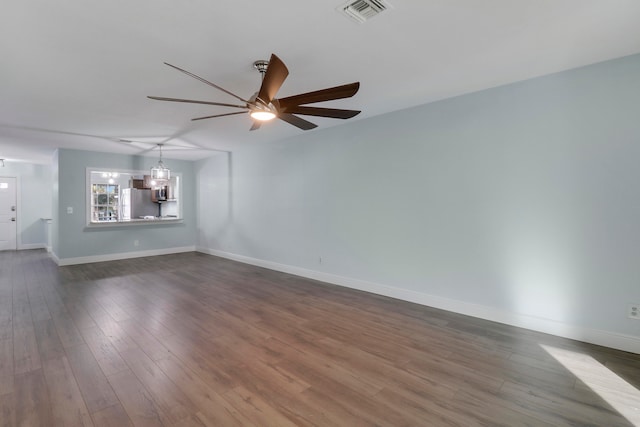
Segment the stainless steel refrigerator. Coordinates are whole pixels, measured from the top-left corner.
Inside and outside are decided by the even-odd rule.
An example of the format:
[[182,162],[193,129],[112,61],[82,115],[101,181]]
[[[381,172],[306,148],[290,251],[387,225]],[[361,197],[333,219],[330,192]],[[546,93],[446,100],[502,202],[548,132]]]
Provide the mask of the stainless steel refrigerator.
[[127,188],[121,190],[122,216],[123,220],[139,219],[150,216],[157,217],[159,211],[158,204],[151,201],[151,189],[143,189]]

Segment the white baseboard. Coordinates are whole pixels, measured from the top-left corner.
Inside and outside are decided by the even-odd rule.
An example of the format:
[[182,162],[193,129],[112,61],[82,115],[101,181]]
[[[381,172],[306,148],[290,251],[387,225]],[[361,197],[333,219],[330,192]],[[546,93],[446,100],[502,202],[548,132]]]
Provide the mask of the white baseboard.
[[60,260],[57,256],[56,253],[51,250],[50,252],[50,256],[55,263],[59,266],[60,266]]
[[18,250],[25,250],[40,249],[44,249],[47,247],[46,244],[42,243],[36,243],[32,244],[22,244],[18,245]]
[[130,252],[99,255],[82,257],[68,258],[58,258],[53,252],[51,255],[52,259],[60,266],[64,266],[100,262],[145,257],[187,252],[192,252],[196,250],[196,246],[188,246],[186,247],[179,247],[160,249]]
[[634,353],[640,354],[640,337],[593,329],[584,328],[552,320],[510,312],[491,307],[437,296],[395,287],[302,268],[268,261],[208,248],[197,247],[196,251],[249,264],[341,286],[373,293],[444,310],[540,332]]

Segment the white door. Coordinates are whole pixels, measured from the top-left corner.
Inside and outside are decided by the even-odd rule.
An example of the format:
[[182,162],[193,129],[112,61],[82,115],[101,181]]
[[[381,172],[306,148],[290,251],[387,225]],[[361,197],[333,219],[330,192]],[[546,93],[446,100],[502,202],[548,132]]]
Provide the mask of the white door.
[[0,250],[17,250],[17,215],[16,192],[16,178],[12,178],[0,177]]

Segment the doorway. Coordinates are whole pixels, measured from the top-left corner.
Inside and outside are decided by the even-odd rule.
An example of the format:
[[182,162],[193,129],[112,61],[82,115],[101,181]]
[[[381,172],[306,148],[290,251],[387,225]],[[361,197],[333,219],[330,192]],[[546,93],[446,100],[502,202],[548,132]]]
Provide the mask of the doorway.
[[0,177],[0,250],[17,250],[17,204],[16,177]]

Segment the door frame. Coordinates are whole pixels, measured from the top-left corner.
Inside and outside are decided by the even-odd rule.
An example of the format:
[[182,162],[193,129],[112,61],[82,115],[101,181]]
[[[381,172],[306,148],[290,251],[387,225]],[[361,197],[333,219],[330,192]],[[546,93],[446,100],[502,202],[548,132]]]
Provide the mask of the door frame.
[[19,232],[20,228],[21,203],[20,192],[20,176],[1,175],[0,173],[0,178],[12,178],[16,180],[16,240],[16,250],[22,250],[21,233]]

